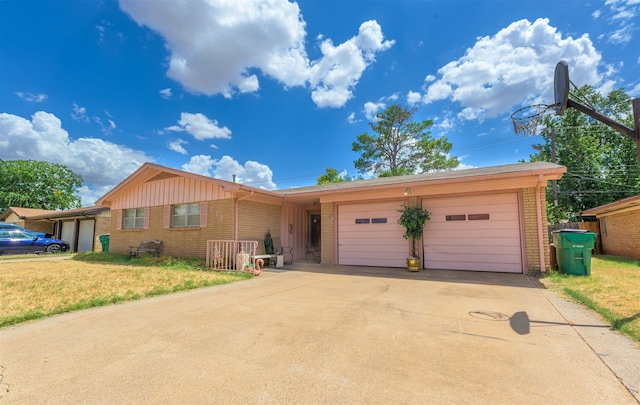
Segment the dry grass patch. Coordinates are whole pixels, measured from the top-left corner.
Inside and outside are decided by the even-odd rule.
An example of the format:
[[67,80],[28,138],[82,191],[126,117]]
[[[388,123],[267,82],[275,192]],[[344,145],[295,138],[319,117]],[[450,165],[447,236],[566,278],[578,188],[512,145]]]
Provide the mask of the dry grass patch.
[[547,287],[561,293],[599,313],[611,324],[613,329],[617,329],[640,342],[640,261],[612,256],[600,255],[591,259],[591,276],[574,276],[555,273],[542,280]]
[[5,260],[0,267],[0,327],[46,316],[96,306],[185,290],[228,283],[248,278],[249,274],[223,273],[193,269],[179,269],[157,266],[100,263],[71,260],[51,261],[13,262]]

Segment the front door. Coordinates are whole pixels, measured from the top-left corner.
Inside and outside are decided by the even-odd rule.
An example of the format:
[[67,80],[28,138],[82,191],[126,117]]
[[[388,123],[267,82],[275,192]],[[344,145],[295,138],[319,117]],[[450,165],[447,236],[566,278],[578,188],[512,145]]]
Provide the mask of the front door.
[[315,251],[319,251],[321,247],[321,214],[317,213],[310,214],[309,235],[309,239],[308,244],[310,249]]

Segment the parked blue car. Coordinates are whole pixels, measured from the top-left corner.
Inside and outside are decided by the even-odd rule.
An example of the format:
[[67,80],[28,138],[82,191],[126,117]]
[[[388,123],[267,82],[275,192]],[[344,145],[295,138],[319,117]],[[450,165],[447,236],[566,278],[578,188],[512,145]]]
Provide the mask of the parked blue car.
[[12,223],[0,222],[0,231],[3,230],[17,230],[29,232],[35,235],[43,238],[46,237],[46,234],[41,232],[35,232],[31,231]]
[[71,248],[68,242],[61,240],[52,238],[40,237],[30,232],[19,230],[0,230],[0,254],[13,254],[36,253],[56,253],[68,251]]

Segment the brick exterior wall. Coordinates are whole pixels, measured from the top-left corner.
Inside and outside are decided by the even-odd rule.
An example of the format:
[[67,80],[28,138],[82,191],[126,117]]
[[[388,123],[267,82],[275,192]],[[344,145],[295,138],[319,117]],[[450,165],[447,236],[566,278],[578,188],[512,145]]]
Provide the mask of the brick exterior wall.
[[[201,258],[206,257],[206,240],[233,240],[235,229],[235,199],[208,201],[207,227],[164,228],[164,206],[150,207],[149,229],[125,229],[117,230],[117,215],[116,211],[111,212],[110,231],[110,251],[120,253],[126,253],[130,246],[138,246],[142,240],[157,239],[164,241],[160,255],[167,256]],[[253,239],[263,241],[266,233],[269,230],[274,238],[280,234],[280,206],[249,201],[238,201],[239,214],[238,229],[238,239]]]
[[334,211],[335,207],[334,203],[323,203],[321,206],[321,264],[332,265],[334,264],[334,236],[335,216]]
[[105,211],[94,218],[96,219],[94,233],[94,251],[101,252],[102,250],[102,246],[99,237],[102,235],[110,233],[111,221],[111,211]]
[[[526,256],[523,260],[526,260],[526,266],[528,273],[533,274],[540,273],[541,269],[540,263],[538,235],[538,223],[536,205],[535,188],[523,189],[524,231],[525,238]],[[549,246],[549,241],[547,229],[546,198],[545,188],[541,188],[541,195],[542,221],[544,245],[544,252],[545,268],[548,272],[550,267]]]
[[233,199],[208,201],[207,227],[164,228],[164,206],[150,207],[150,214],[149,229],[125,229],[117,230],[117,211],[111,211],[110,244],[110,251],[118,253],[126,253],[130,246],[138,246],[142,240],[157,239],[164,241],[161,251],[161,255],[166,256],[201,258],[206,257],[206,240],[225,240],[234,238],[235,221],[234,214],[235,207]]
[[30,220],[26,220],[17,222],[16,225],[18,225],[33,232],[41,232],[47,234],[53,234],[53,222],[49,221],[37,220]]
[[619,213],[613,213],[600,218],[600,222],[602,246],[604,254],[614,255],[640,259],[640,245],[638,241],[640,241],[640,208],[635,210]]
[[249,201],[239,201],[239,222],[238,229],[239,239],[254,239],[259,241],[263,241],[267,232],[270,232],[272,237],[279,237],[281,233],[281,206]]

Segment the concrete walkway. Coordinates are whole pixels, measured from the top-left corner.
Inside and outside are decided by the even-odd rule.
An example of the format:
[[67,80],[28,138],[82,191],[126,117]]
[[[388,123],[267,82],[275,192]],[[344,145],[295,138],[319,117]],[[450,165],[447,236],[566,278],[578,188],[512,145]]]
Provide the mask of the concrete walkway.
[[244,282],[73,313],[0,330],[0,404],[50,404],[269,403],[353,403],[622,404],[638,404],[640,351],[635,343],[611,331],[594,316],[542,289],[537,280],[521,275],[435,271],[409,273],[404,270],[307,265],[288,272],[264,272],[260,277]]

